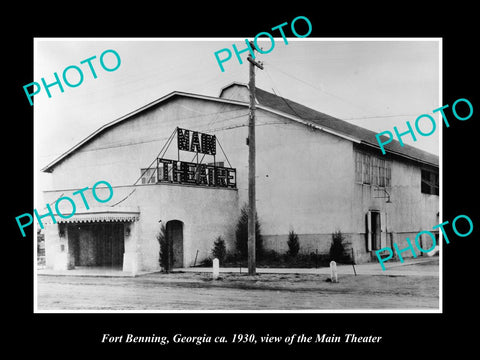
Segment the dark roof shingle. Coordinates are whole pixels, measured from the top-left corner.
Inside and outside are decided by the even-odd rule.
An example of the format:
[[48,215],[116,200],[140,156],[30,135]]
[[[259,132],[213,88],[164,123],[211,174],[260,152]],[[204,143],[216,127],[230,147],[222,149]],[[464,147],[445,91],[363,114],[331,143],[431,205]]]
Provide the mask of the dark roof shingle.
[[[288,99],[279,96],[258,88],[255,91],[256,98],[259,104],[300,118],[315,124],[358,139],[363,143],[378,148],[379,153],[380,151],[375,132],[336,118],[320,112]],[[401,146],[398,140],[394,140],[388,144],[384,145],[386,151],[411,158],[437,166],[439,162],[438,156],[408,145]]]

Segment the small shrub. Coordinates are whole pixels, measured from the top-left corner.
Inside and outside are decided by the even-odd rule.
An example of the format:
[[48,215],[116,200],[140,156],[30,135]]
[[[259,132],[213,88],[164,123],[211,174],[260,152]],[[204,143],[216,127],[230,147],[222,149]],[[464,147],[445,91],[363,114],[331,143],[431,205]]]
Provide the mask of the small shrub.
[[225,265],[223,266],[232,266],[234,267],[243,265],[245,263],[246,265],[246,261],[242,260],[238,253],[239,252],[227,252],[225,259]]
[[[240,218],[237,223],[236,230],[236,240],[235,244],[236,248],[238,254],[241,259],[246,259],[248,256],[248,206],[244,205],[241,210]],[[256,216],[255,227],[255,240],[256,258],[259,259],[263,256],[263,246],[261,233],[260,229],[260,225],[258,220],[258,216]]]
[[203,260],[199,263],[198,267],[199,266],[202,267],[211,267],[213,266],[213,262],[211,258],[207,258]]
[[263,265],[270,266],[278,266],[283,263],[283,256],[274,250],[266,250],[263,252],[262,263]]
[[298,236],[292,229],[289,233],[288,239],[287,243],[288,247],[287,255],[293,257],[297,256],[300,246],[298,238]]
[[345,260],[345,256],[344,251],[345,253],[344,242],[345,238],[341,231],[336,231],[336,232],[332,234],[332,243],[330,249],[330,256],[331,260],[333,260],[337,262],[342,262]]
[[159,263],[164,272],[170,272],[173,256],[173,249],[170,245],[168,240],[166,236],[166,229],[164,224],[162,223],[159,231],[156,235],[156,238],[159,243],[160,247],[159,258]]
[[215,240],[212,252],[212,254],[213,258],[217,258],[222,265],[225,262],[226,256],[226,247],[224,239],[220,236]]

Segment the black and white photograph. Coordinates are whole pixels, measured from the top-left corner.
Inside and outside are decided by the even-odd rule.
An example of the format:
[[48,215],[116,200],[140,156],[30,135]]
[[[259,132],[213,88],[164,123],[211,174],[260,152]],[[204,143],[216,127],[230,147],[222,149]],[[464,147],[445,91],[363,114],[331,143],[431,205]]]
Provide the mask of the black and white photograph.
[[[441,102],[441,39],[374,39],[266,38],[248,44],[243,39],[35,39],[35,78],[41,79],[38,93],[34,96],[36,155],[37,238],[41,239],[37,256],[37,310],[172,311],[192,310],[253,311],[284,311],[441,310],[439,281],[441,265],[439,233],[440,213],[440,130],[436,130]],[[60,79],[53,84],[55,69]],[[383,131],[390,136],[375,137]]]

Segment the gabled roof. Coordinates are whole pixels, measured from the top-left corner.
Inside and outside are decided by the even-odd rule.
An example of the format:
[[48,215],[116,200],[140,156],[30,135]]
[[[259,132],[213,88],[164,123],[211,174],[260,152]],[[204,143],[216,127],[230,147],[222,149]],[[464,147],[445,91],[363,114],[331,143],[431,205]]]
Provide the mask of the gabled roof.
[[[293,101],[268,92],[257,87],[255,90],[255,94],[258,104],[299,118],[323,128],[328,129],[338,134],[343,134],[349,137],[356,139],[361,143],[376,148],[380,153],[380,148],[377,141],[375,132],[339,119],[323,113]],[[384,146],[386,152],[408,158],[412,160],[423,162],[431,165],[438,166],[439,162],[438,156],[408,145],[401,146],[397,139]],[[244,86],[248,88],[247,84],[240,84],[235,82],[223,88],[221,93],[230,86]]]
[[243,102],[195,94],[177,91],[174,91],[150,103],[127,114],[104,125],[84,139],[62,154],[43,168],[40,170],[44,172],[52,172],[55,166],[56,166],[77,150],[102,133],[114,126],[133,117],[134,116],[156,105],[175,97],[180,96],[201,99],[220,102],[221,103],[237,104],[243,106],[249,106]]
[[[286,117],[292,120],[303,124],[338,136],[356,143],[367,145],[380,150],[375,135],[377,134],[372,131],[333,117],[290,100],[268,92],[256,87],[256,96],[257,108]],[[222,88],[219,97],[214,97],[183,92],[178,91],[174,91],[138,109],[104,125],[87,137],[58,157],[42,169],[43,172],[52,172],[54,167],[71,155],[77,150],[102,133],[119,123],[128,120],[137,114],[165,101],[178,96],[231,104],[248,107],[247,103],[231,99],[221,98],[223,91],[232,86],[243,86],[249,88],[244,84],[235,82]],[[397,140],[395,140],[384,146],[387,153],[393,154],[419,162],[424,163],[438,167],[439,161],[438,156],[408,145],[401,146]]]

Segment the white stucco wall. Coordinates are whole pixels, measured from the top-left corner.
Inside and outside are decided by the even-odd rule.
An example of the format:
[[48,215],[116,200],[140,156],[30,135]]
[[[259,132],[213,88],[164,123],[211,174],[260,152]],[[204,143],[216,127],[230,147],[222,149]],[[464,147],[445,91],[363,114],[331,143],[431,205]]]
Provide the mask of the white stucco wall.
[[[133,253],[138,251],[138,270],[159,270],[159,245],[155,236],[160,228],[160,221],[166,224],[169,220],[179,220],[183,222],[183,236],[184,266],[192,266],[198,251],[197,263],[210,256],[214,240],[221,235],[226,241],[227,249],[231,249],[234,245],[234,234],[238,208],[237,191],[232,189],[204,188],[192,186],[186,186],[162,184],[132,186],[113,187],[113,199],[99,207],[89,190],[84,193],[89,206],[96,205],[95,210],[111,211],[118,209],[130,209],[138,207],[140,214],[139,220],[134,223],[131,234],[125,243],[125,252]],[[63,239],[58,238],[58,226],[54,224],[46,225],[46,248],[47,266],[52,268],[60,252],[60,244],[68,245],[67,236]],[[78,206],[77,212],[88,213],[78,195],[71,195],[76,190],[61,189],[54,191],[45,192],[45,198],[52,202],[62,195],[72,198]],[[98,197],[105,199],[108,195],[108,189],[98,189]],[[60,209],[62,213],[69,214],[68,203],[62,201]],[[118,206],[110,207],[120,201],[123,201]],[[51,222],[47,217],[44,223]]]
[[[351,162],[351,143],[335,136],[311,129],[295,122],[262,110],[257,110],[257,210],[265,235],[274,236],[287,233],[292,228],[298,233],[304,234],[327,233],[338,227],[346,228],[349,220],[346,216],[351,195],[350,174],[346,165]],[[247,202],[248,170],[248,147],[245,142],[248,135],[248,109],[237,105],[213,103],[208,101],[185,98],[175,98],[162,105],[149,110],[113,127],[84,146],[57,166],[52,174],[54,189],[91,186],[98,180],[105,180],[114,186],[131,185],[140,176],[140,168],[148,166],[156,156],[170,134],[177,126],[214,134],[217,136],[231,163],[237,170],[237,185],[240,206]],[[175,140],[164,157],[177,158]],[[216,161],[226,161],[218,145]],[[194,154],[181,152],[182,159],[190,161]],[[214,161],[211,156],[205,161]]]
[[[392,204],[385,204],[385,199],[378,199],[370,186],[355,184],[355,167],[353,143],[340,137],[307,127],[292,120],[258,108],[256,123],[256,154],[257,210],[266,247],[282,252],[286,251],[288,231],[293,230],[300,236],[301,252],[328,252],[332,233],[338,229],[347,235],[361,258],[365,253],[365,213],[370,209],[377,209],[387,213],[388,231],[398,233],[425,230],[438,223],[438,196],[420,194],[420,166],[399,161],[392,161]],[[51,174],[55,191],[49,194],[57,196],[66,190],[90,187],[99,180],[107,180],[116,190],[114,203],[130,192],[131,186],[140,176],[140,169],[150,165],[176,126],[216,135],[227,155],[232,167],[237,169],[237,191],[174,185],[142,185],[120,206],[140,206],[142,219],[135,230],[141,240],[142,266],[146,268],[157,266],[158,250],[154,235],[159,227],[158,221],[179,220],[184,222],[184,237],[190,241],[184,248],[186,265],[191,264],[198,248],[199,260],[210,251],[214,238],[224,232],[232,247],[235,226],[240,207],[248,200],[248,147],[245,142],[248,135],[248,110],[247,106],[177,96],[110,128],[60,163]],[[163,158],[177,159],[176,138]],[[216,161],[223,161],[228,165],[221,149],[217,146]],[[194,153],[181,152],[181,160],[191,161]],[[244,92],[231,90],[225,96],[244,97]],[[203,162],[213,162],[212,156],[206,156]]]
[[[87,186],[99,180],[105,180],[116,186],[131,185],[140,177],[140,168],[147,168],[157,156],[169,137],[177,126],[194,130],[218,135],[223,147],[227,142],[221,135],[231,130],[227,128],[246,124],[248,109],[242,106],[210,102],[204,100],[176,97],[144,111],[114,126],[103,132],[74,152],[73,156],[67,157],[56,166],[52,174],[52,189]],[[177,159],[176,138],[163,157]],[[192,160],[194,153],[181,152],[181,160],[188,161]],[[224,161],[225,159],[218,148],[219,154],[215,161]],[[205,161],[209,162],[213,161],[213,157],[206,156]],[[232,129],[234,134],[240,131]],[[231,152],[226,154],[231,157]]]
[[[373,251],[370,255],[366,253],[366,240],[365,236],[366,226],[365,215],[370,210],[376,210],[382,213],[385,222],[382,226],[382,232],[389,233],[385,246],[393,248],[393,243],[397,243],[400,249],[406,248],[407,244],[405,238],[409,237],[414,244],[415,235],[422,230],[428,230],[434,232],[431,228],[439,223],[438,213],[439,209],[439,196],[421,193],[421,164],[394,158],[389,160],[391,165],[391,187],[386,189],[390,195],[391,203],[387,203],[386,194],[381,191],[375,191],[373,186],[353,182],[354,194],[352,201],[352,220],[353,228],[357,230],[352,234],[354,239],[358,257],[368,261],[372,257],[375,261],[376,257]],[[411,252],[401,254],[405,258],[412,257]],[[421,255],[420,251],[416,251],[416,255]]]

